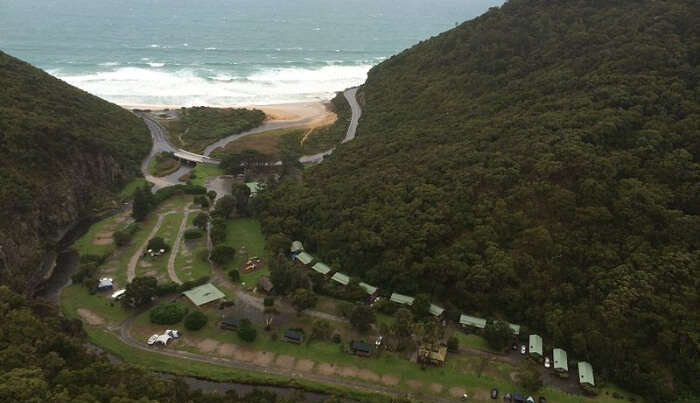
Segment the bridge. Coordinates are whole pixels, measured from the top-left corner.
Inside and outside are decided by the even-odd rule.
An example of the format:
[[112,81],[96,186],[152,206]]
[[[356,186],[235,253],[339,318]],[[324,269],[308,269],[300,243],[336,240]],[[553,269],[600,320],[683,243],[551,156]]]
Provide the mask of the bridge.
[[173,157],[181,161],[192,163],[192,164],[203,163],[218,165],[220,161],[207,156],[196,154],[182,149],[178,149],[173,152]]

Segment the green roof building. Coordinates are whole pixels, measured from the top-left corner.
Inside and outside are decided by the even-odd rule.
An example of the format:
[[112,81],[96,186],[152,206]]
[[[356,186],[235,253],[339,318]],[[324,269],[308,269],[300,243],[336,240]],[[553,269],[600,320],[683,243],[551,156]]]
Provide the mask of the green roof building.
[[330,267],[325,264],[321,262],[318,262],[312,266],[312,269],[317,272],[324,275],[328,274],[331,270]]
[[519,335],[520,331],[520,325],[508,323],[509,328],[510,328],[514,335]]
[[336,272],[331,278],[332,280],[337,282],[343,285],[348,285],[350,281],[350,277],[342,273],[338,272]]
[[555,371],[562,372],[568,372],[568,365],[567,354],[565,350],[558,348],[553,348],[553,367]]
[[262,188],[261,184],[258,182],[249,182],[245,185],[249,188],[250,192],[250,197],[254,197]]
[[482,329],[484,329],[486,325],[486,320],[481,318],[471,316],[463,314],[461,314],[460,317],[459,323],[464,327],[468,326],[477,328]]
[[529,336],[529,354],[538,357],[543,357],[543,340],[541,336],[534,334]]
[[293,241],[290,248],[291,253],[298,253],[303,251],[304,250],[303,245],[300,241]]
[[390,301],[398,304],[411,306],[414,302],[414,298],[412,297],[396,293],[392,293],[390,297]]
[[580,361],[578,364],[579,380],[581,385],[592,387],[596,386],[595,385],[593,371],[591,364],[587,362]]
[[444,311],[444,308],[441,307],[433,304],[431,302],[429,309],[430,314],[431,314],[434,316],[438,317],[442,315]]
[[363,282],[360,282],[359,285],[367,294],[371,296],[375,294],[377,292],[378,288]]
[[183,294],[196,306],[199,307],[205,305],[209,303],[225,297],[225,295],[217,288],[213,284],[207,283],[184,292]]
[[311,255],[306,252],[303,251],[295,255],[295,260],[296,259],[304,265],[309,265],[313,260],[313,256]]

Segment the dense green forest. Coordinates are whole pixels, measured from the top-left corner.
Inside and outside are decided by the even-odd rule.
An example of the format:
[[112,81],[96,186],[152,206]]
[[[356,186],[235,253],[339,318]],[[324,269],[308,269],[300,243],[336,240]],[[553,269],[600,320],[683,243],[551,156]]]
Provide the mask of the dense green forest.
[[0,52],[0,200],[0,280],[23,286],[36,270],[43,250],[53,239],[59,229],[74,223],[87,214],[94,200],[102,193],[114,190],[138,172],[139,163],[149,150],[151,142],[147,127],[139,118],[119,107],[71,86],[28,64]]
[[570,1],[510,0],[504,6],[400,53],[372,69],[361,91],[365,102],[356,140],[338,148],[325,162],[298,177],[283,179],[255,198],[265,232],[302,240],[307,248],[335,268],[387,289],[412,295],[425,291],[451,311],[505,318],[545,336],[546,345],[566,348],[572,358],[592,361],[598,379],[615,381],[658,402],[700,396],[700,251],[700,66],[700,2],[693,0],[574,0]]

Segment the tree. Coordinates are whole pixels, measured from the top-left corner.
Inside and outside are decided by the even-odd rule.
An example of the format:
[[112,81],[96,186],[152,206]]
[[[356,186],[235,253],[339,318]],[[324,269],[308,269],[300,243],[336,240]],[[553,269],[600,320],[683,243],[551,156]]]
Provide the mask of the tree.
[[266,241],[268,250],[269,250],[276,254],[282,251],[283,253],[288,250],[292,242],[290,238],[285,235],[281,233],[274,233],[267,237]]
[[257,333],[256,329],[253,326],[250,320],[246,318],[240,320],[237,332],[238,336],[243,340],[247,342],[252,342],[256,339]]
[[244,216],[248,215],[248,203],[250,199],[251,191],[247,185],[243,184],[236,184],[232,186],[232,196],[235,200],[235,205],[236,211],[238,216]]
[[426,318],[429,314],[430,300],[428,294],[418,294],[415,298],[411,308],[416,318],[421,320]]
[[325,340],[330,338],[332,332],[332,328],[330,324],[327,320],[320,319],[316,319],[312,322],[311,337],[320,340]]
[[508,346],[513,338],[513,334],[509,326],[504,321],[489,321],[484,329],[484,336],[490,346],[496,350],[501,350]]
[[539,371],[539,366],[535,363],[531,361],[527,361],[525,365],[523,365],[518,373],[518,380],[521,386],[527,391],[531,393],[537,392],[543,385],[540,372]]
[[214,210],[211,215],[221,218],[226,219],[230,218],[232,214],[236,207],[236,200],[230,195],[226,195],[217,200],[215,205]]
[[228,272],[230,278],[232,282],[236,282],[240,281],[240,275],[239,270],[234,268]]
[[132,282],[127,284],[125,293],[121,303],[125,306],[129,306],[140,307],[149,304],[154,296],[156,295],[157,289],[157,279],[151,276],[140,276],[134,278]]
[[194,225],[203,231],[206,231],[209,218],[208,214],[203,212],[199,212],[195,217],[193,221],[193,225]]
[[207,193],[207,196],[210,200],[212,202],[216,199],[217,193],[217,192],[213,190],[209,190]]
[[407,337],[412,334],[413,322],[413,315],[411,311],[406,308],[402,307],[396,311],[395,316],[396,320],[393,325],[392,329],[398,336],[403,337]]
[[212,250],[210,258],[214,262],[221,265],[230,262],[234,258],[235,254],[235,249],[229,246],[223,245],[218,245]]
[[299,313],[306,309],[312,308],[316,306],[317,301],[317,297],[314,293],[307,289],[303,288],[297,288],[294,292],[292,296],[291,302],[297,311]]
[[148,187],[145,186],[141,188],[137,188],[134,192],[134,198],[132,208],[132,217],[137,221],[142,221],[147,215],[151,210],[153,206],[153,199],[151,191]]
[[191,240],[200,238],[204,235],[203,234],[201,230],[197,228],[188,228],[184,233],[184,239],[187,240]]
[[226,240],[227,235],[226,222],[221,219],[214,219],[211,226],[210,235],[211,242],[216,246],[222,243]]
[[361,332],[365,332],[369,330],[371,326],[376,320],[374,311],[368,306],[363,304],[357,304],[352,311],[350,318],[350,322],[352,326],[356,329]]
[[177,304],[166,304],[157,306],[150,311],[149,315],[151,323],[158,324],[166,325],[171,324],[175,324],[181,321],[187,312],[186,308],[178,306]]
[[155,237],[150,239],[147,245],[147,249],[152,250],[155,252],[162,250],[166,251],[167,253],[170,249],[170,245],[167,244],[162,237]]
[[185,327],[189,330],[195,331],[200,329],[205,326],[208,320],[207,316],[198,310],[194,310],[188,314],[185,318]]
[[206,196],[202,195],[201,195],[194,198],[194,202],[199,205],[203,208],[205,209],[209,208],[210,204],[210,202],[209,200]]

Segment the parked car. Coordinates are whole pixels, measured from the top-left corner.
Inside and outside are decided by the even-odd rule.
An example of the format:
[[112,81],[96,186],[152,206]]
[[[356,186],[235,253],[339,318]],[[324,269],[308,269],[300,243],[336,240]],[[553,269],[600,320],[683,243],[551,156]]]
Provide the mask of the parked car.
[[493,399],[497,399],[498,395],[498,390],[497,388],[493,388],[491,391],[491,398]]
[[510,393],[508,393],[508,392],[504,394],[504,401],[512,401],[512,397]]
[[523,345],[525,344],[521,345],[520,352],[522,355],[525,355],[527,351],[527,349],[525,345]]
[[383,336],[379,335],[381,336],[378,336],[375,342],[376,347],[382,346],[381,345],[383,340]]
[[545,397],[541,396],[540,396],[538,400],[539,403],[546,403],[546,401]]
[[532,396],[528,396],[526,400],[527,403],[535,403],[535,401],[533,397]]
[[512,349],[513,351],[517,351],[518,350],[518,346],[517,343],[513,343],[512,345]]
[[177,330],[166,330],[165,334],[169,335],[171,337],[176,339],[181,337],[181,333]]
[[147,339],[147,344],[149,345],[153,345],[156,341],[157,340],[159,335],[155,334],[151,336],[150,336],[148,340]]
[[544,364],[545,368],[550,368],[551,364],[550,358],[549,357],[545,357],[545,359]]
[[466,401],[467,399],[468,401],[468,394],[466,393],[464,393],[462,397],[462,400]]

